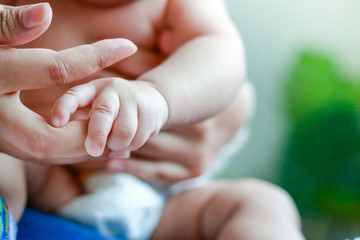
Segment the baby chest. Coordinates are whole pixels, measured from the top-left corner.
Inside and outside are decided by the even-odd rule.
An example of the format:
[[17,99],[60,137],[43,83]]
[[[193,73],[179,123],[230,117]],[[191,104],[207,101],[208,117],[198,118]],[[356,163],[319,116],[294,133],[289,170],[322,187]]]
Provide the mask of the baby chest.
[[83,17],[79,20],[83,25],[83,33],[91,40],[97,40],[107,38],[115,38],[119,37],[123,38],[127,38],[131,40],[141,47],[150,48],[155,46],[157,42],[158,33],[163,26],[164,18],[167,2],[167,0],[134,0],[136,1],[131,1],[127,4],[106,8],[95,8],[97,9],[88,8]]

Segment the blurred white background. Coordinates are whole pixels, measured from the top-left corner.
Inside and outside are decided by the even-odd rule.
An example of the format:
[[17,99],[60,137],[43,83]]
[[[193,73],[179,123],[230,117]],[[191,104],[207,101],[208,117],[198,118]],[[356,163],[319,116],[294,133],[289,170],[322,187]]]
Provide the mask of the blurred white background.
[[351,74],[360,73],[360,1],[356,0],[226,0],[231,15],[242,35],[247,49],[248,67],[248,76],[255,85],[258,94],[256,115],[252,125],[252,136],[244,151],[239,154],[234,163],[236,167],[229,168],[225,177],[257,177],[277,182],[278,161],[286,126],[281,108],[281,99],[283,92],[282,82],[287,75],[299,51],[306,49],[315,49],[334,57],[343,68]]

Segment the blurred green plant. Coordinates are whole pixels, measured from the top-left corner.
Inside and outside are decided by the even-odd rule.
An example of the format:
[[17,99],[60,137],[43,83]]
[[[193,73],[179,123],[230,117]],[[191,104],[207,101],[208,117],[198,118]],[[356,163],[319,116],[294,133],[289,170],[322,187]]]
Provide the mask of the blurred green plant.
[[353,79],[348,77],[326,56],[310,52],[301,53],[286,83],[286,113],[290,122],[289,134],[287,139],[285,157],[281,170],[280,184],[292,195],[302,214],[330,215],[339,218],[356,221],[360,221],[360,107],[360,79]]

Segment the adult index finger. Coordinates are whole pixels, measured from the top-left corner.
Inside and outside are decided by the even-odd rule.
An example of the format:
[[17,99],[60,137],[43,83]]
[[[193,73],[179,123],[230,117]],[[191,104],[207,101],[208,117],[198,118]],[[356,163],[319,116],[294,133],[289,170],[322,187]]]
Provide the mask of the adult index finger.
[[131,55],[136,52],[137,48],[131,41],[124,39],[107,39],[91,44],[87,44],[57,52],[47,49],[24,49],[0,48],[0,92],[5,93],[20,90],[41,88],[65,84],[88,76],[121,60]]

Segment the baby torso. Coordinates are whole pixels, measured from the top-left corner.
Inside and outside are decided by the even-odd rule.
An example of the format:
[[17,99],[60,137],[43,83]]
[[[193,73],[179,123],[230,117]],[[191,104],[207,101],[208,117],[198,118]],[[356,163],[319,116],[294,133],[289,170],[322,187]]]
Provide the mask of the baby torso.
[[[61,87],[37,90],[27,91],[22,92],[22,100],[24,104],[48,119],[53,104],[59,96],[72,86],[98,77],[117,76],[123,77],[127,79],[135,79],[140,75],[154,67],[162,61],[170,51],[169,48],[172,44],[168,42],[170,38],[162,36],[168,36],[171,31],[166,22],[166,11],[168,0],[50,0],[49,2],[53,10],[53,20],[48,30],[39,38],[23,46],[27,48],[33,47],[48,48],[58,51],[64,49],[108,38],[127,38],[134,42],[138,47],[138,52],[133,56],[85,80]],[[16,5],[23,5],[38,2],[29,0],[16,1]]]

